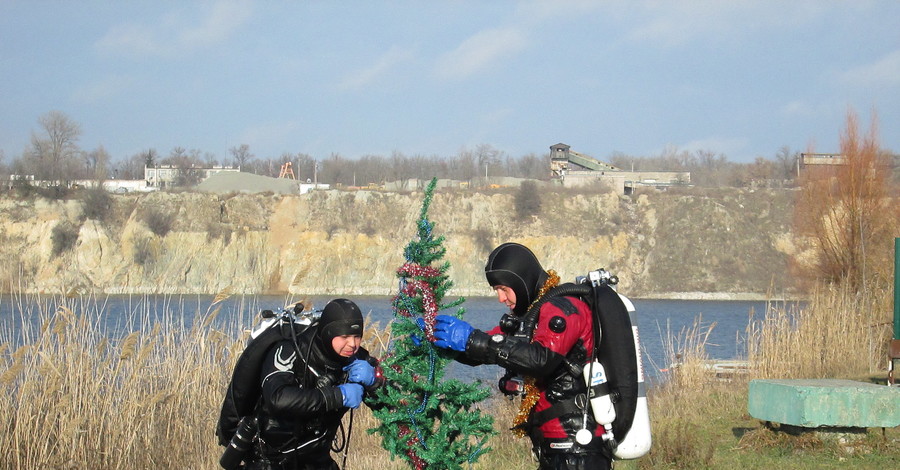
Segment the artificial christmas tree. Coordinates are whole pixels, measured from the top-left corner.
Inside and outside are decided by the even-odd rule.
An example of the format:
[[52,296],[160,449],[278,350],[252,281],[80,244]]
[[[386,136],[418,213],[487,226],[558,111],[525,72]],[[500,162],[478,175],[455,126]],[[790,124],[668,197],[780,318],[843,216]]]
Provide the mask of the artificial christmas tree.
[[453,285],[448,275],[449,262],[441,262],[446,250],[443,246],[444,237],[434,235],[428,212],[436,183],[434,178],[427,187],[417,224],[417,234],[404,248],[405,263],[397,270],[399,289],[392,302],[394,317],[390,350],[381,360],[387,385],[381,388],[370,403],[380,424],[368,432],[380,434],[383,447],[394,456],[402,456],[414,469],[460,469],[475,462],[488,448],[485,444],[493,433],[493,419],[477,408],[476,404],[488,397],[491,392],[483,385],[464,383],[458,380],[444,380],[445,368],[455,353],[434,347],[431,342],[435,317],[438,311],[456,308],[456,316],[462,318],[464,297],[443,305],[443,297]]

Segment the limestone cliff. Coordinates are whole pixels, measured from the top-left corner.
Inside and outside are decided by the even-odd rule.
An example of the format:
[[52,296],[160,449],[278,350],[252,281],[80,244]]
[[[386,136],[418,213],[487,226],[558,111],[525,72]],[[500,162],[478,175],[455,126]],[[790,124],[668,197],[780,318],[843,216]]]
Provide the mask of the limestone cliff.
[[[74,290],[111,293],[260,293],[390,295],[396,291],[395,269],[403,262],[402,249],[415,231],[413,226],[422,202],[422,193],[327,190],[302,195],[175,193],[114,195],[102,221],[84,218],[82,200],[0,200],[0,280],[4,291],[55,293]],[[602,266],[619,275],[622,290],[638,296],[671,296],[680,293],[781,295],[786,287],[785,261],[792,248],[789,225],[790,195],[784,192],[725,190],[701,193],[648,193],[635,196],[557,192],[542,193],[540,211],[527,220],[517,220],[514,208],[515,192],[438,191],[429,212],[438,232],[446,236],[447,255],[457,295],[489,295],[482,273],[484,260],[493,246],[506,241],[517,241],[532,247],[547,268],[555,269],[565,281]],[[172,224],[165,231],[154,227],[146,215],[151,212],[165,216]],[[71,227],[71,241],[60,241],[65,227]]]

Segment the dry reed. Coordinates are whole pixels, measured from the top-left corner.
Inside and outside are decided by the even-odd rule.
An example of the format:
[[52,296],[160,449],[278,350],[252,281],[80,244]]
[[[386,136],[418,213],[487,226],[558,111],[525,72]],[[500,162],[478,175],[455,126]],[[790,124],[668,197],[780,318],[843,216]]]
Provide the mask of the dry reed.
[[[104,336],[105,303],[96,299],[19,299],[20,324],[28,325],[28,317],[40,319],[34,328],[0,330],[0,469],[105,469],[216,468],[222,450],[213,432],[226,385],[249,331],[239,325],[227,332],[210,326],[221,311],[219,303],[228,296],[220,294],[190,327],[184,326],[183,312],[164,307],[171,317],[154,320],[146,310],[122,322],[127,333],[114,337]],[[365,432],[376,424],[370,411],[364,407],[354,412],[353,429],[345,468],[409,468],[400,457],[394,459],[381,447],[379,437]],[[513,443],[508,432],[498,447],[520,450],[486,454],[473,468],[486,468],[504,463],[502,455],[531,463],[518,452],[527,450],[526,442]],[[383,355],[391,338],[390,323],[385,328],[368,320],[363,343],[377,356]],[[343,420],[346,427],[351,426],[349,415]],[[511,470],[532,466],[505,466]],[[344,455],[334,455],[339,463]]]
[[198,327],[188,330],[173,319],[146,324],[119,339],[110,339],[103,335],[101,310],[78,310],[78,303],[64,298],[48,302],[36,313],[42,325],[38,330],[6,331],[0,340],[14,351],[1,356],[4,367],[0,384],[0,469],[51,468],[55,469],[190,468],[215,468],[218,455],[212,430],[224,385],[226,363],[231,359],[222,353],[232,346],[231,336]]
[[748,358],[752,366],[751,377],[758,378],[849,378],[884,370],[887,354],[887,341],[891,336],[891,297],[886,291],[872,290],[856,293],[845,285],[819,286],[804,307],[770,305],[761,321],[752,323],[748,329]]
[[[671,364],[664,382],[650,389],[651,419],[654,443],[650,454],[636,463],[639,468],[716,468],[715,442],[729,442],[733,437],[717,429],[716,421],[726,430],[735,425],[735,419],[750,420],[745,411],[747,380],[758,378],[852,378],[874,373],[884,373],[887,340],[890,336],[890,295],[886,292],[872,291],[856,294],[844,286],[822,286],[807,301],[800,303],[769,303],[763,319],[749,323],[746,336],[749,374],[735,374],[727,381],[720,380],[709,370],[706,346],[713,325],[704,326],[699,317],[692,327],[675,334],[670,332],[663,338],[666,354]],[[770,447],[760,436],[768,435],[765,429],[745,428],[749,431],[741,441],[740,449],[752,451]],[[828,447],[818,446],[825,453]]]
[[[188,328],[175,311],[173,318],[154,321],[144,312],[120,325],[131,333],[113,339],[102,334],[106,306],[102,300],[55,299],[35,309],[33,301],[15,300],[23,326],[27,317],[40,318],[40,327],[18,329],[4,325],[0,339],[0,470],[41,468],[74,469],[216,468],[221,449],[216,443],[214,429],[224,389],[247,334],[239,325],[226,332],[212,327],[222,295]],[[877,370],[885,356],[884,341],[889,335],[889,301],[884,293],[854,295],[837,288],[818,290],[803,309],[769,308],[764,319],[748,328],[748,358],[752,366],[752,377],[835,377]],[[693,326],[664,340],[671,367],[665,381],[649,388],[654,445],[650,455],[624,468],[715,466],[714,441],[730,437],[708,436],[708,423],[722,420],[722,427],[730,431],[729,417],[743,415],[746,378],[736,377],[735,382],[723,383],[708,373],[706,347],[713,325],[704,325],[699,317]],[[533,469],[528,439],[517,439],[505,430],[519,404],[496,396],[482,404],[495,418],[500,433],[488,442],[491,449],[472,468]],[[378,438],[364,431],[375,426],[371,413],[364,407],[356,411],[346,468],[409,468],[405,461],[392,457],[380,447]],[[390,326],[368,325],[364,343],[376,355],[383,355],[390,340]]]

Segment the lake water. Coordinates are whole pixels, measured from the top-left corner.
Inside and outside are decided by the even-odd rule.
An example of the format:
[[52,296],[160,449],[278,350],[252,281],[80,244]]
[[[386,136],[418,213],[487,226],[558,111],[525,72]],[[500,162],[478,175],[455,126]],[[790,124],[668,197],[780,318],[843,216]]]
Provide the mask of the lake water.
[[[666,343],[698,325],[703,333],[712,326],[707,342],[707,353],[711,359],[732,359],[745,357],[746,348],[746,329],[750,320],[762,318],[766,309],[766,301],[721,301],[632,299],[637,311],[637,320],[643,351],[643,361],[647,378],[651,381],[662,376],[660,369],[666,368],[669,361],[665,348]],[[213,307],[213,296],[133,295],[61,300],[57,297],[0,296],[0,330],[4,339],[31,334],[43,312],[53,312],[62,301],[74,311],[93,316],[111,338],[122,335],[158,321],[174,322],[188,327],[197,319],[206,315]],[[278,310],[298,299],[281,296],[234,296],[218,304],[220,311],[213,325],[228,331],[249,328],[255,315],[262,309]],[[486,330],[495,326],[505,310],[495,297],[467,297],[463,305],[466,311],[464,318],[477,328]],[[393,318],[390,296],[347,296],[359,305],[364,315],[384,328]],[[447,377],[465,380],[480,379],[493,384],[503,374],[499,367],[491,366],[473,368],[455,363],[447,370]],[[333,296],[315,296],[307,298],[315,308],[322,308]]]

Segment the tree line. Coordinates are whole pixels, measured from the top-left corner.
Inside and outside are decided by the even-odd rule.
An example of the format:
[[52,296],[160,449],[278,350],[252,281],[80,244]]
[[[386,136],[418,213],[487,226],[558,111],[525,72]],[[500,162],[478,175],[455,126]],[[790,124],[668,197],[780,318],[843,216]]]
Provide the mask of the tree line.
[[[285,163],[290,162],[293,175],[298,179],[345,186],[362,186],[409,179],[428,179],[432,177],[469,181],[477,177],[512,177],[543,180],[550,179],[548,154],[531,154],[515,157],[488,144],[462,149],[453,155],[409,155],[396,151],[389,155],[366,155],[356,158],[349,158],[336,153],[320,159],[304,153],[287,153],[268,158],[255,156],[247,144],[231,147],[224,158],[201,150],[176,147],[163,154],[152,148],[116,162],[102,146],[92,150],[81,149],[78,143],[82,133],[81,125],[60,111],[52,111],[38,118],[39,131],[32,132],[30,145],[17,157],[6,163],[0,152],[0,174],[8,181],[8,175],[32,175],[35,180],[63,181],[76,180],[143,179],[145,166],[167,165],[180,169],[178,185],[188,187],[199,182],[200,174],[195,169],[216,166],[239,166],[241,171],[278,178]],[[703,187],[745,187],[758,185],[777,186],[793,185],[796,178],[800,153],[784,146],[770,159],[761,156],[749,163],[730,162],[725,154],[707,150],[694,151],[670,149],[657,156],[634,156],[616,153],[607,159],[609,163],[624,170],[647,171],[686,171],[691,173],[691,184]]]

